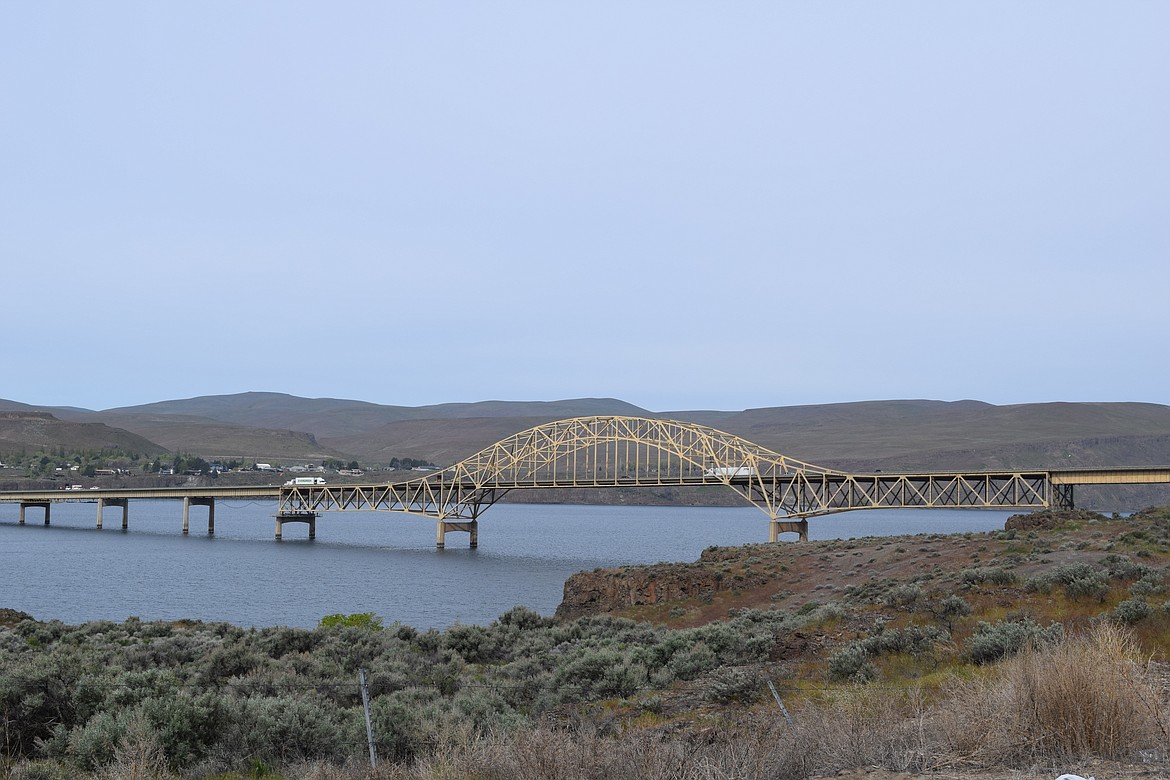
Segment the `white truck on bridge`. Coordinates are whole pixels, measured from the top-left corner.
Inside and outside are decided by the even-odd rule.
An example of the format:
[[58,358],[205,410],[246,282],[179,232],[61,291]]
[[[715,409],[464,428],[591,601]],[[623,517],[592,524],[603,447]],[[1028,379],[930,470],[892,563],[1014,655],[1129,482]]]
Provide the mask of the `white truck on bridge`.
[[718,467],[708,468],[704,473],[704,477],[711,477],[720,478],[729,477],[733,478],[738,477],[751,477],[756,475],[756,469],[749,466],[743,466],[739,467]]
[[296,478],[289,480],[284,483],[285,486],[304,486],[325,485],[326,483],[325,479],[321,477],[296,477]]

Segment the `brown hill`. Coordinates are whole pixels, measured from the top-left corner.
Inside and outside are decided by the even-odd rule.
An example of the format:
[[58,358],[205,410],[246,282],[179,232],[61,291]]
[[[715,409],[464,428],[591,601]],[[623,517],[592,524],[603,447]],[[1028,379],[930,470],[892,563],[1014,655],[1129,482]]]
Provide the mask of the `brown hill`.
[[100,417],[110,416],[124,421],[144,417],[155,419],[168,417],[199,418],[237,426],[301,431],[315,435],[342,435],[375,428],[393,420],[410,418],[413,410],[408,407],[387,406],[359,401],[336,399],[307,399],[280,393],[248,392],[228,395],[206,396],[111,409],[94,413]]
[[2,411],[0,415],[0,454],[63,448],[69,451],[115,449],[131,454],[154,455],[166,452],[165,448],[138,435],[99,423],[81,423],[64,421],[46,412],[22,411]]
[[321,439],[344,439],[358,437],[399,421],[471,418],[537,418],[545,420],[604,414],[650,415],[646,410],[616,399],[574,399],[546,402],[487,401],[472,403],[455,403],[416,407],[388,406],[360,401],[327,398],[309,399],[278,393],[249,392],[231,395],[208,396],[114,409],[96,413],[102,420],[111,415],[124,420],[137,415],[172,415],[195,416],[242,426],[303,431]]
[[363,462],[385,463],[394,457],[407,457],[427,460],[440,465],[453,464],[517,432],[550,420],[546,418],[514,417],[436,419],[404,421],[390,423],[372,431],[345,437],[323,439],[323,443],[336,449],[352,453]]
[[196,454],[208,459],[222,459],[241,458],[248,460],[283,462],[290,460],[318,462],[326,458],[349,460],[351,456],[318,443],[312,434],[298,431],[236,425],[194,416],[170,415],[120,414],[109,412],[100,414],[110,425],[129,431],[164,446],[171,451]]

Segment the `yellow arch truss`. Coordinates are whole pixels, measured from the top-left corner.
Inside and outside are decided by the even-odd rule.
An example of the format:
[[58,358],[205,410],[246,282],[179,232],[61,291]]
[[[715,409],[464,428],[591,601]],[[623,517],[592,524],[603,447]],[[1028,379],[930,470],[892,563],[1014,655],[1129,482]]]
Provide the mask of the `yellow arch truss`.
[[326,511],[381,510],[421,515],[437,520],[437,544],[442,547],[446,532],[467,531],[476,546],[479,515],[511,490],[616,487],[649,487],[719,485],[728,487],[770,516],[772,541],[789,530],[807,539],[807,517],[859,508],[956,507],[1010,508],[1059,506],[1071,502],[1045,471],[926,474],[849,474],[795,460],[726,432],[698,424],[662,419],[621,416],[592,416],[549,422],[510,436],[454,465],[404,482],[376,485],[287,486],[281,489],[278,517],[293,519]]

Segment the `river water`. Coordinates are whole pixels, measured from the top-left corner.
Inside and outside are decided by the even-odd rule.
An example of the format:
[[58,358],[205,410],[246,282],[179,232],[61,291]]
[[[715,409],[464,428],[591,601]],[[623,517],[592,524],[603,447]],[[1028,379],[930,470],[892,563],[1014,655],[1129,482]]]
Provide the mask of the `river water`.
[[[435,522],[392,512],[332,513],[318,518],[316,539],[309,542],[304,524],[285,524],[283,541],[273,541],[275,504],[258,502],[217,502],[215,537],[206,536],[206,508],[191,507],[191,535],[181,536],[182,503],[176,501],[132,501],[128,531],[121,531],[121,508],[106,508],[103,530],[95,530],[96,504],[54,504],[51,526],[45,527],[40,509],[27,509],[25,526],[18,525],[18,506],[0,504],[0,606],[26,611],[41,620],[57,619],[70,623],[137,616],[145,620],[223,620],[246,626],[315,626],[322,616],[334,613],[375,612],[388,624],[396,620],[420,628],[443,628],[455,623],[487,624],[518,603],[550,615],[561,600],[564,580],[577,571],[624,564],[695,560],[705,547],[767,541],[768,518],[754,507],[645,507],[500,504],[480,519],[478,550],[468,549],[467,534],[449,533],[445,550],[435,550]],[[1011,512],[937,509],[858,511],[810,519],[810,534],[813,539],[998,530]]]

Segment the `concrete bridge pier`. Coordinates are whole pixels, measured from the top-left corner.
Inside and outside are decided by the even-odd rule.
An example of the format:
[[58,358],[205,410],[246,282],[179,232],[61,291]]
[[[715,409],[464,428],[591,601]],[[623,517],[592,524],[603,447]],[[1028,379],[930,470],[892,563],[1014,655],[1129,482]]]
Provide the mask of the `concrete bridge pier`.
[[188,535],[189,531],[189,511],[191,506],[204,506],[208,507],[208,535],[214,535],[215,529],[215,498],[184,497],[182,535]]
[[44,512],[44,526],[50,526],[50,512],[51,502],[45,501],[22,501],[20,504],[19,525],[25,525],[25,513],[26,507],[36,507],[43,508]]
[[437,520],[436,545],[437,549],[443,549],[445,546],[445,535],[450,532],[465,532],[469,533],[470,543],[469,545],[472,550],[478,547],[478,520],[460,521],[453,521]]
[[104,498],[98,498],[97,505],[96,529],[101,530],[103,527],[103,511],[106,506],[122,507],[122,522],[121,526],[122,530],[128,530],[128,499]]
[[315,540],[315,521],[319,515],[315,512],[309,511],[307,512],[291,512],[277,513],[275,521],[275,539],[278,541],[282,540],[283,530],[283,524],[290,522],[299,522],[308,524],[308,540]]
[[792,532],[799,534],[799,541],[808,542],[808,520],[803,518],[798,520],[784,520],[772,519],[770,531],[770,542],[775,543],[779,541],[779,535],[783,533]]

